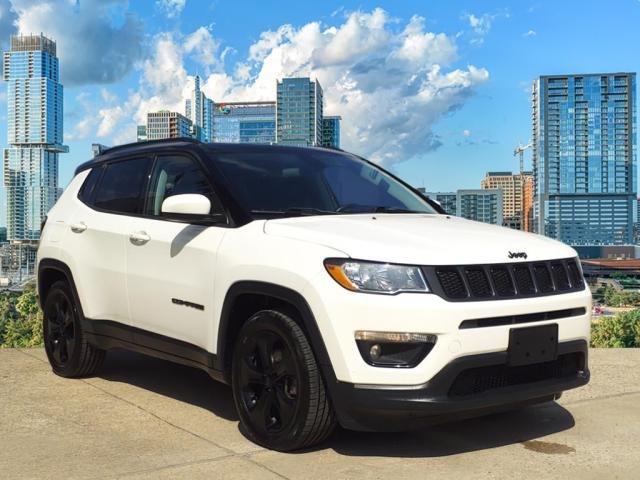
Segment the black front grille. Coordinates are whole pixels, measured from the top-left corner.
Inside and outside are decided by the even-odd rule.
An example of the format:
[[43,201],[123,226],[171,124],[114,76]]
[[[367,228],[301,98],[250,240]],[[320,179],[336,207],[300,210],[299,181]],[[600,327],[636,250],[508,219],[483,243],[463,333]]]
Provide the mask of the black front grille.
[[470,290],[473,296],[480,297],[487,297],[492,296],[492,289],[484,269],[480,268],[466,268],[465,272],[469,285]]
[[494,266],[490,268],[491,276],[493,280],[495,287],[496,294],[499,296],[511,296],[515,295],[515,287],[508,269],[504,266]]
[[449,397],[460,397],[480,394],[489,391],[512,386],[527,384],[548,380],[575,377],[584,367],[584,355],[579,352],[561,355],[554,361],[522,366],[512,367],[505,364],[474,368],[462,371],[456,378],[449,389]]
[[583,290],[585,286],[577,258],[542,262],[522,262],[505,264],[422,267],[433,292],[450,301],[473,301],[497,299],[508,299],[566,293],[573,291]]
[[521,294],[525,294],[527,295],[535,293],[535,284],[534,284],[530,269],[528,265],[518,265],[513,267],[513,271],[517,289]]
[[548,266],[544,264],[537,264],[533,266],[533,269],[536,283],[539,291],[543,293],[551,292],[554,288]]
[[437,268],[436,274],[443,290],[448,297],[456,299],[467,297],[467,291],[461,276],[457,269],[441,268]]

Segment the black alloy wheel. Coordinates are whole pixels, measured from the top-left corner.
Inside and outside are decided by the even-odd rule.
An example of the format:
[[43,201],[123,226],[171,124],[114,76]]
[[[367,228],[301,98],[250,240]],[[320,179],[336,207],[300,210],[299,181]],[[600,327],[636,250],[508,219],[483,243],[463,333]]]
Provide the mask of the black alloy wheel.
[[301,375],[290,348],[282,338],[272,331],[267,330],[260,332],[259,336],[250,337],[240,347],[241,362],[238,368],[238,379],[241,385],[240,398],[243,407],[251,418],[251,424],[263,435],[278,433],[290,425],[299,406],[298,397],[298,384]]
[[325,390],[324,382],[310,346],[303,331],[291,316],[275,310],[264,310],[255,314],[242,326],[233,352],[232,385],[236,407],[240,418],[242,432],[252,441],[268,448],[285,451],[308,447],[321,442],[329,436],[335,426],[335,418],[328,394]]
[[83,334],[80,320],[81,314],[68,284],[64,281],[57,281],[49,289],[44,300],[43,311],[43,327],[45,350],[53,371],[58,375],[65,377],[78,377],[92,374],[103,362],[105,355],[105,351],[89,344]]
[[45,338],[47,352],[50,356],[54,368],[63,370],[74,354],[76,342],[75,331],[74,311],[70,300],[62,290],[57,290],[49,296],[47,304],[47,309],[45,313]]

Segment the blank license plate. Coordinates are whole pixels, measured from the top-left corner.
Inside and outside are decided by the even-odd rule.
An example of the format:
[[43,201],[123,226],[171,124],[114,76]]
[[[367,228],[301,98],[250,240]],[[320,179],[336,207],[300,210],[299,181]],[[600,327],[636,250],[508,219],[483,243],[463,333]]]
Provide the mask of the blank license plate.
[[509,335],[508,358],[508,364],[511,366],[516,366],[553,361],[557,358],[558,344],[558,324],[511,329]]

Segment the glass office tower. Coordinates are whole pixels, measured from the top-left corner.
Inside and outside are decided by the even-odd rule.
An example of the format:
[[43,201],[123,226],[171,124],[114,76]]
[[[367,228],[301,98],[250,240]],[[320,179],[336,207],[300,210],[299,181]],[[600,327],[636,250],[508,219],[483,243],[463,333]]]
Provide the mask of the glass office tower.
[[419,188],[420,191],[430,198],[438,202],[442,208],[447,214],[456,216],[458,215],[457,206],[457,192],[427,192]]
[[275,102],[243,102],[219,103],[215,105],[213,117],[213,141],[225,143],[249,143],[270,144],[275,142],[276,137],[275,128],[276,123],[275,116],[276,107]]
[[312,81],[307,77],[300,78],[285,78],[277,82],[276,123],[276,143],[298,146],[322,146],[323,92],[318,80]]
[[341,116],[325,116],[322,120],[322,146],[328,148],[340,149],[340,128]]
[[503,192],[499,189],[473,189],[469,190],[457,190],[456,208],[458,216],[471,220],[497,225],[503,225]]
[[205,142],[213,142],[213,122],[214,104],[212,100],[206,97],[200,86],[200,77],[196,75],[194,79],[194,86],[190,98],[186,99],[185,104],[185,116],[192,122],[192,129],[191,136],[196,139]]
[[3,66],[3,77],[7,84],[7,138],[9,145],[3,152],[4,183],[7,196],[7,237],[9,241],[27,243],[39,240],[41,222],[58,198],[58,154],[69,150],[63,143],[63,88],[59,81],[59,68],[55,42],[42,35],[12,36],[9,51],[4,53]]
[[607,73],[600,74],[542,76],[534,81],[532,92],[533,114],[533,155],[535,195],[534,204],[534,231],[575,246],[632,244],[633,240],[633,227],[637,188],[636,173],[636,110],[635,99],[636,73]]

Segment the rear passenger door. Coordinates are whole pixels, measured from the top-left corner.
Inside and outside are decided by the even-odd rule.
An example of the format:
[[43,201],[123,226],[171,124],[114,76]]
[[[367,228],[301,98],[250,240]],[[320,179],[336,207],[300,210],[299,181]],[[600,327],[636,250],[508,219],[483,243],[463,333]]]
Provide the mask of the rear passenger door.
[[126,247],[130,230],[131,215],[138,215],[142,207],[143,194],[151,162],[147,157],[121,159],[95,167],[89,174],[79,194],[78,207],[73,214],[69,226],[69,230],[64,239],[64,248],[68,251],[73,262],[72,269],[80,297],[85,317],[95,320],[108,320],[126,324],[130,324],[126,285]]
[[[224,212],[204,170],[197,159],[185,154],[167,154],[157,156],[149,178],[149,183],[142,217],[134,218],[130,226],[130,234],[136,241],[127,241],[127,280],[130,311],[133,324],[138,328],[205,348],[213,337],[212,306],[216,264],[216,252],[226,230],[226,223],[211,226],[197,225],[165,218],[161,212],[162,203],[169,196],[181,194],[202,194],[210,199],[212,207],[210,214]],[[136,341],[156,349],[165,350],[171,346],[164,343],[170,339],[159,337],[140,336]]]

